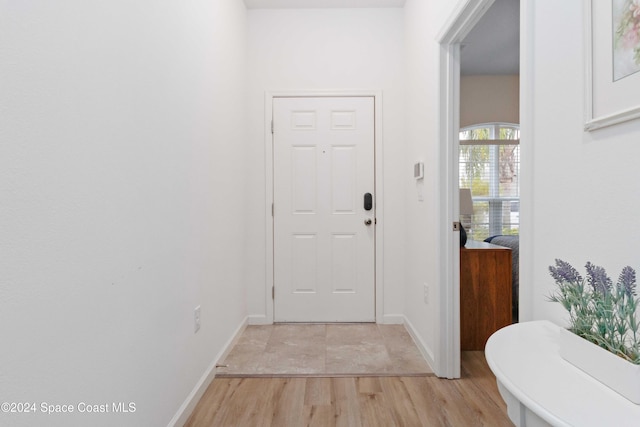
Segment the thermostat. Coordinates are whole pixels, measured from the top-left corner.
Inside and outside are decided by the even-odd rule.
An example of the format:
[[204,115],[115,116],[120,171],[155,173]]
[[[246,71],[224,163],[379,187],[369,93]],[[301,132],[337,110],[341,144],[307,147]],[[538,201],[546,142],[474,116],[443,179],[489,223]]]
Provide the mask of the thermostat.
[[414,177],[416,180],[423,179],[424,177],[424,164],[423,162],[419,162],[414,164]]

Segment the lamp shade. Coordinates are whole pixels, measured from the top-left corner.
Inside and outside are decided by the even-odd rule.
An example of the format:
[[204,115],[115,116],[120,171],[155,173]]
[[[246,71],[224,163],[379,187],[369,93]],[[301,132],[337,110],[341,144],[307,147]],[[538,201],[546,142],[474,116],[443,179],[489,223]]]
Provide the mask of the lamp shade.
[[474,211],[473,208],[473,202],[471,194],[471,190],[467,188],[459,188],[460,202],[460,215],[472,215]]

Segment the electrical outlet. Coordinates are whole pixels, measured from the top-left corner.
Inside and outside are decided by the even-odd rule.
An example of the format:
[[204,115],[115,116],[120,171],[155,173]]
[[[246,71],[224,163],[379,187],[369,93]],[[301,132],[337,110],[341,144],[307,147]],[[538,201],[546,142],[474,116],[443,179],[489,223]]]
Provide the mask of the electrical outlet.
[[424,302],[425,304],[429,304],[429,287],[427,283],[423,283],[424,293]]
[[194,333],[196,333],[199,331],[201,324],[201,308],[202,307],[198,306],[194,309]]

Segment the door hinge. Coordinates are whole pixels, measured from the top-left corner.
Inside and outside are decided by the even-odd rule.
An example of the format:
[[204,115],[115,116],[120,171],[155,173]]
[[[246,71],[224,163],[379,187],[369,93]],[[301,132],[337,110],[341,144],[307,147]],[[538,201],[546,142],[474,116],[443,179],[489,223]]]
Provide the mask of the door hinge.
[[461,226],[460,222],[453,222],[453,231],[460,231],[460,226]]
[[272,286],[272,300],[276,299],[275,298],[275,286]]
[[271,133],[274,134],[274,122],[275,121],[271,120]]
[[271,208],[272,212],[272,217],[274,217],[274,203],[272,203],[272,210]]

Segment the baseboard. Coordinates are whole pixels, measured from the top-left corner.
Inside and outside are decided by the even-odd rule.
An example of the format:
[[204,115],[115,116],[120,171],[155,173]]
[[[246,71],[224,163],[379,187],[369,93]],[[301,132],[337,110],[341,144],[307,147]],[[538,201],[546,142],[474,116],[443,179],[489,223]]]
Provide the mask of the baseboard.
[[266,315],[250,315],[247,317],[248,323],[248,325],[269,325],[273,324],[273,321],[269,320]]
[[382,315],[382,324],[404,324],[405,322],[405,316],[400,314],[390,314],[386,315]]
[[216,371],[216,366],[220,361],[224,360],[233,347],[248,324],[248,317],[246,317],[236,329],[229,340],[225,344],[220,352],[216,356],[179,409],[172,419],[168,424],[168,427],[180,427],[184,426],[195,407],[204,394],[206,390],[215,377]]
[[433,352],[426,346],[424,342],[416,331],[414,327],[411,323],[404,315],[404,323],[407,330],[413,339],[416,345],[423,356],[431,368],[434,369],[435,363]]

